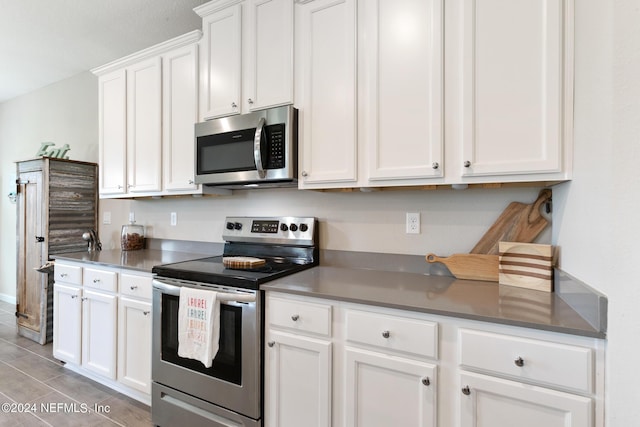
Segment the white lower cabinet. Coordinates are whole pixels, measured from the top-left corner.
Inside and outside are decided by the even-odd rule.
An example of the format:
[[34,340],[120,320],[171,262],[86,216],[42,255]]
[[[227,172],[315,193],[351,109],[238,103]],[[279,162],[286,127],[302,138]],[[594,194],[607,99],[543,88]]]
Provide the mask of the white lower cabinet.
[[269,335],[268,347],[266,354],[267,359],[266,368],[269,379],[268,385],[265,389],[268,398],[265,406],[267,425],[285,427],[308,426],[331,427],[331,375],[332,345],[330,341],[272,331]]
[[117,379],[124,384],[147,394],[151,394],[151,302],[121,297],[118,309],[118,346]]
[[436,365],[387,355],[354,348],[347,347],[345,351],[346,367],[346,425],[363,427],[410,426],[436,427]]
[[591,398],[550,389],[478,374],[464,373],[460,377],[460,384],[463,395],[461,399],[461,427],[479,427],[483,426],[500,427],[509,427],[513,426],[526,427],[583,427],[594,426],[594,404]]
[[604,427],[604,341],[600,339],[388,308],[268,291],[266,301],[265,427],[279,427],[307,425],[340,427],[435,426],[479,427]]
[[66,362],[66,367],[145,403],[150,404],[151,363],[151,274],[115,268],[100,267],[95,264],[57,260],[54,273],[54,321],[53,357]]
[[82,366],[86,369],[110,379],[116,379],[116,320],[117,300],[115,295],[84,289],[82,299]]

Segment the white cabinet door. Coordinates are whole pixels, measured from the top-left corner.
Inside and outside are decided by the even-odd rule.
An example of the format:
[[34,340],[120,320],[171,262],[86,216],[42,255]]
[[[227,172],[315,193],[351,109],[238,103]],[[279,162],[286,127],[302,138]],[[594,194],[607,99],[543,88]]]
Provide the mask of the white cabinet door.
[[120,297],[118,308],[118,340],[117,379],[124,384],[148,394],[151,392],[151,303],[124,297]]
[[100,76],[98,81],[99,90],[99,193],[107,195],[122,194],[126,192],[126,164],[127,160],[126,153],[127,134],[126,101],[126,71],[122,69]]
[[242,6],[238,4],[206,16],[203,19],[203,32],[201,65],[200,116],[202,121],[221,116],[239,113],[241,106],[241,38]]
[[162,124],[161,109],[161,57],[156,57],[127,68],[127,180],[128,192],[136,193],[143,192],[159,192],[162,188],[161,172],[162,150],[162,137],[161,128]]
[[162,142],[163,148],[163,173],[164,189],[168,191],[183,190],[193,190],[198,186],[194,183],[195,171],[195,160],[194,123],[198,121],[198,53],[197,44],[178,49],[162,56],[163,103],[163,120],[162,124],[163,134]]
[[461,427],[510,427],[514,426],[525,427],[594,427],[593,408],[593,403],[591,398],[571,394],[477,374],[463,373],[460,379],[461,395]]
[[299,110],[300,165],[301,173],[300,188],[322,187],[329,183],[345,186],[354,185],[357,178],[356,158],[357,146],[356,58],[356,0],[318,0],[302,4],[296,4],[296,45],[295,49],[296,65],[296,103]]
[[500,0],[465,0],[463,8],[462,99],[463,116],[460,122],[463,150],[458,166],[464,176],[531,174],[561,172],[563,165],[563,143],[567,143],[565,135],[572,127],[572,98],[570,94],[572,83],[570,31],[565,31],[565,25],[570,25],[571,13],[566,9],[571,0],[517,0],[505,2]]
[[111,379],[116,379],[116,332],[117,300],[115,295],[103,293],[85,289],[83,294],[82,315],[82,366],[86,369]]
[[437,387],[435,366],[427,363],[347,347],[345,351],[346,359],[346,426],[372,427],[405,426],[424,427],[437,425],[436,406]]
[[382,185],[385,180],[434,178],[443,176],[443,7],[442,0],[406,0],[388,1],[379,0],[362,3],[359,12],[362,18],[359,22],[361,66],[359,76],[362,88],[364,125],[360,128],[359,137],[367,151],[368,177],[371,185]]
[[81,337],[82,317],[81,288],[76,286],[70,286],[59,283],[54,283],[53,305],[54,303],[53,312],[54,316],[53,321],[53,356],[57,359],[70,363],[79,365],[81,362]]
[[293,2],[289,0],[252,0],[246,3],[247,13],[247,23],[244,27],[245,31],[244,39],[248,48],[244,49],[247,55],[243,72],[245,73],[244,84],[243,111],[263,109],[274,106],[293,103]]
[[331,426],[331,378],[332,374],[331,361],[332,344],[328,341],[271,331],[267,335],[267,347],[265,353],[266,386],[265,395],[265,426],[296,427]]

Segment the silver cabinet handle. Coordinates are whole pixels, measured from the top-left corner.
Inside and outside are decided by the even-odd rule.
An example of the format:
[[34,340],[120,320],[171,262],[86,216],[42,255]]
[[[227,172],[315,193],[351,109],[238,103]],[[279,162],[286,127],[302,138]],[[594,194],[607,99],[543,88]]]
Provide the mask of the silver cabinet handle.
[[234,109],[238,108],[237,107],[237,104],[234,102],[231,103],[231,108]]
[[150,314],[150,311],[143,311],[143,315],[146,316]]
[[309,174],[305,171],[302,171],[301,174],[302,177],[307,177],[308,175]]
[[265,121],[264,117],[261,117],[256,128],[254,139],[254,160],[255,164],[258,174],[259,178],[264,179],[266,175],[266,172],[263,167],[261,150],[262,148],[262,138]]
[[432,164],[432,168],[434,169],[438,169],[439,167],[439,163],[437,162],[433,162]]
[[518,357],[518,358],[514,360],[515,365],[519,367],[523,367],[524,365],[524,361],[522,357]]
[[81,301],[85,301],[89,298],[86,297],[83,297],[82,296]]
[[117,189],[123,189],[123,186],[121,185],[117,185]]
[[73,299],[78,298],[78,295],[71,295],[72,300]]
[[270,347],[273,347],[275,345],[275,341],[270,341],[266,344]]
[[292,321],[294,321],[294,322],[299,320],[299,315],[297,314],[291,316]]
[[253,105],[254,101],[250,98],[248,98],[248,104]]
[[471,166],[471,162],[467,160],[468,161],[465,161],[463,165],[464,165],[465,168],[469,168]]
[[429,386],[431,383],[429,377],[423,377],[421,381],[424,386]]
[[470,386],[466,386],[462,388],[462,393],[467,396],[471,394],[471,391],[469,387]]
[[194,184],[194,180],[189,179],[188,182],[189,185],[193,185]]
[[132,285],[134,286],[130,286],[130,290],[132,290],[132,291],[138,288],[138,286],[136,285]]
[[390,337],[390,332],[387,330],[386,330],[382,332],[382,337],[386,339]]
[[66,273],[61,273],[60,276],[62,278],[64,278],[68,276],[68,274]]
[[95,278],[94,280],[93,278],[93,283],[99,283],[101,280],[97,278]]

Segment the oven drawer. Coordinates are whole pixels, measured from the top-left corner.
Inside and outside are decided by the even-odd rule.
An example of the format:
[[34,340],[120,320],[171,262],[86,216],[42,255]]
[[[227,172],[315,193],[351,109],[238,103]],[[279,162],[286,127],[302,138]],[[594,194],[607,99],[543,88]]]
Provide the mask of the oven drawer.
[[386,352],[391,351],[405,353],[421,357],[437,358],[437,350],[438,324],[434,322],[411,318],[354,310],[348,310],[346,314],[346,336],[348,342],[367,345],[375,347]]
[[152,299],[152,277],[143,275],[126,273],[122,272],[120,275],[120,293],[124,295],[146,299]]
[[589,393],[593,391],[594,359],[592,349],[583,347],[473,330],[460,329],[460,365],[465,368],[474,370],[484,373],[501,375],[538,384],[558,386]]
[[330,305],[321,304],[290,300],[271,297],[268,300],[269,307],[268,309],[270,326],[280,327],[323,336],[331,336],[331,317],[332,309]]
[[83,281],[83,286],[90,288],[111,292],[117,292],[117,273],[114,271],[93,269],[91,268],[84,268]]
[[64,283],[80,285],[82,284],[82,268],[79,266],[75,266],[56,263],[54,269],[54,280],[57,282],[64,282]]

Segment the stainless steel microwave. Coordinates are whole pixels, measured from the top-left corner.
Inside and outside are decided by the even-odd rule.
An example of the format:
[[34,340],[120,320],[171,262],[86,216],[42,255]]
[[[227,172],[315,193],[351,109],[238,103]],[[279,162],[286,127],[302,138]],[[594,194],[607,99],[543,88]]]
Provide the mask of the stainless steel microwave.
[[196,162],[196,183],[229,188],[240,188],[286,186],[296,185],[297,171],[297,110],[291,105],[257,111],[251,113],[215,119],[195,125]]

